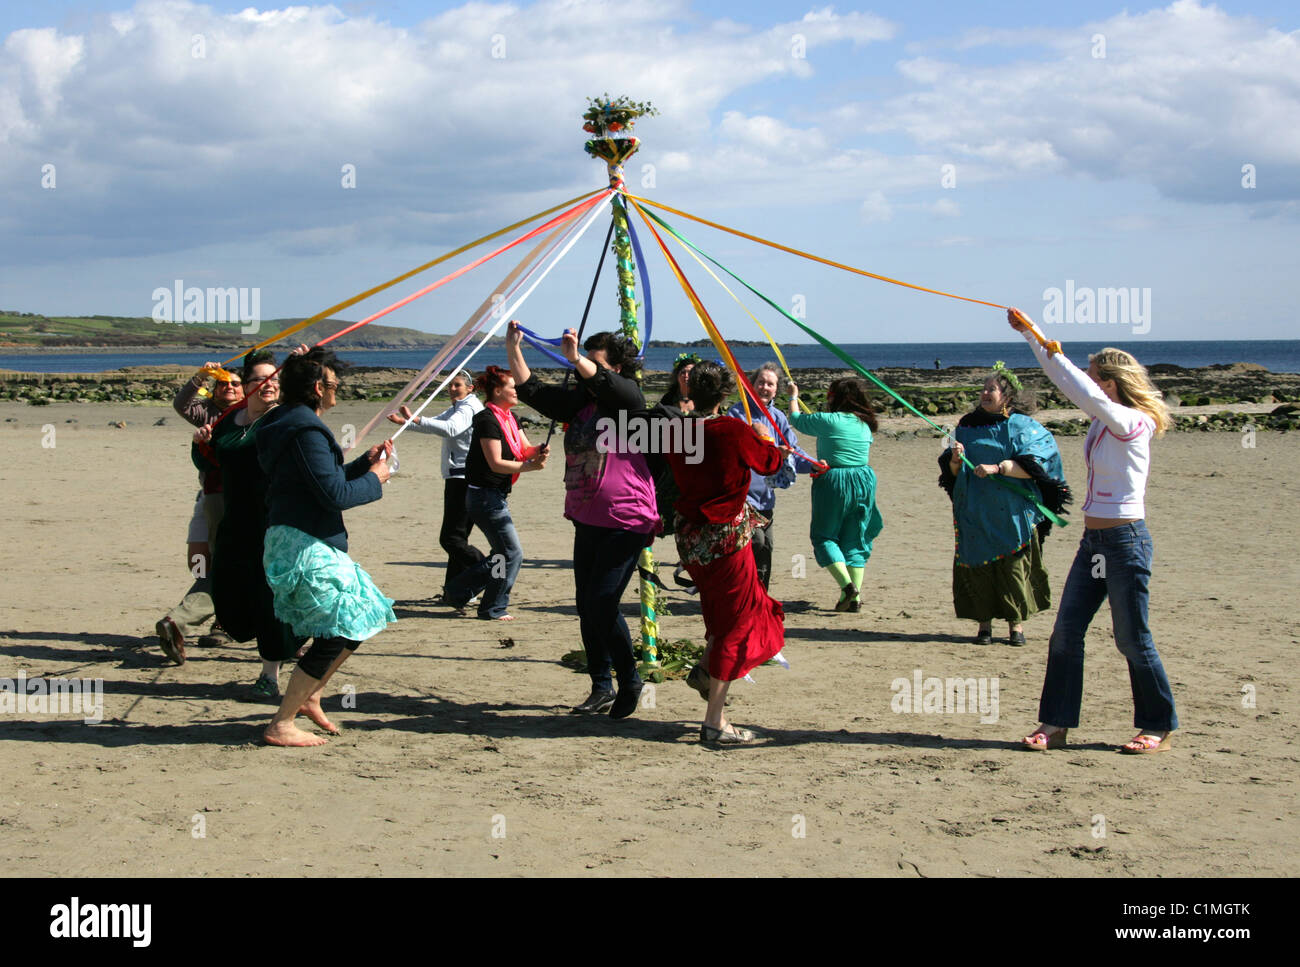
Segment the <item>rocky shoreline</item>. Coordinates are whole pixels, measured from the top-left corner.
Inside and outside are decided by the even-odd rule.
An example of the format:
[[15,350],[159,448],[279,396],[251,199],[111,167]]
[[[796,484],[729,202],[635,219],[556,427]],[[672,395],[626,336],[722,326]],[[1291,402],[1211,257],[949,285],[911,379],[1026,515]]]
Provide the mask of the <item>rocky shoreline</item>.
[[[1240,363],[1189,369],[1167,365],[1152,366],[1151,375],[1175,411],[1176,429],[1193,431],[1240,430],[1247,426],[1284,431],[1300,429],[1300,374],[1274,373],[1256,364]],[[83,404],[108,403],[168,404],[181,384],[193,374],[191,370],[174,366],[145,366],[92,374],[24,373],[0,370],[0,400],[42,406],[58,401]],[[941,370],[883,368],[875,371],[878,378],[936,423],[946,426],[976,405],[979,387],[987,374],[985,369],[953,367]],[[1016,372],[1035,397],[1043,424],[1060,436],[1085,433],[1088,421],[1079,414],[1038,370],[1023,369]],[[340,400],[387,402],[416,374],[415,370],[357,367],[347,371]],[[872,386],[872,399],[886,418],[885,430],[892,435],[938,435],[930,426],[908,429],[917,419],[880,388]],[[849,370],[814,368],[793,371],[805,401],[816,408],[824,400],[825,388],[833,379],[855,375]],[[654,401],[666,391],[669,373],[648,371],[644,378],[646,397]],[[562,380],[563,370],[538,370],[545,379]]]

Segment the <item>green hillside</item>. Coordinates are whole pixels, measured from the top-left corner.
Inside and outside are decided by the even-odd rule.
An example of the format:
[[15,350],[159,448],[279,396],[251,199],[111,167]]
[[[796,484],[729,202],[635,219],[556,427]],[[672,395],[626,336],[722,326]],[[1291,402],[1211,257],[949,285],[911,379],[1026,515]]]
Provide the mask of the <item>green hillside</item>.
[[[0,311],[0,347],[63,349],[86,347],[182,349],[220,349],[234,351],[281,331],[300,321],[296,319],[262,320],[257,333],[245,334],[238,323],[214,324],[182,324],[160,323],[148,317],[91,316],[87,317],[49,317],[40,314]],[[338,347],[381,348],[435,347],[446,341],[446,336],[404,328],[371,324],[337,340]],[[350,323],[340,320],[325,320],[292,337],[292,343],[304,342],[311,344],[342,329]]]

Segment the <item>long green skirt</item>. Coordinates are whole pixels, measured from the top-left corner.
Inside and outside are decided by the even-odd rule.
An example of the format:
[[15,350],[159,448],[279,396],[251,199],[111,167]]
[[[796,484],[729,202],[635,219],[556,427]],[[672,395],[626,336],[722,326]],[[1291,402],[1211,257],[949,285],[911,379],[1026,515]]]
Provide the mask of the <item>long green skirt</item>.
[[818,566],[825,567],[834,563],[845,563],[850,567],[865,567],[872,553],[874,539],[882,532],[883,520],[876,502],[876,476],[872,467],[865,466],[832,468],[814,480],[812,485],[810,538]]
[[1016,553],[979,567],[961,566],[954,558],[953,573],[953,595],[956,616],[987,624],[996,619],[1018,623],[1030,616],[1051,606],[1051,599],[1048,575],[1042,561],[1040,537],[1035,531],[1029,543]]

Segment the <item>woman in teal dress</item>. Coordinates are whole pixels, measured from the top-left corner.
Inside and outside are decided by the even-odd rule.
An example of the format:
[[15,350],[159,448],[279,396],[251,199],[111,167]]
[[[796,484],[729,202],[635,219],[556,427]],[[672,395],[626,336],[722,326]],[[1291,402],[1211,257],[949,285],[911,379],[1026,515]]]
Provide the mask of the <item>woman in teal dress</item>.
[[288,682],[282,702],[263,736],[268,745],[305,746],[324,744],[325,738],[299,730],[294,721],[302,713],[318,726],[331,734],[339,731],[321,709],[321,695],[331,676],[360,645],[396,619],[389,599],[377,589],[367,573],[350,559],[342,511],[380,499],[390,472],[387,461],[393,454],[391,440],[374,447],[345,466],[341,449],[320,416],[336,403],[339,364],[333,353],[318,347],[287,360],[281,373],[281,404],[262,418],[256,440],[258,462],[267,479],[267,523],[263,559],[267,582],[272,592],[275,616],[299,636],[314,639]]
[[[1050,587],[1040,548],[1052,525],[1037,504],[1042,504],[1056,514],[1070,499],[1059,452],[1052,434],[1031,418],[1011,409],[1022,406],[1020,381],[999,363],[983,386],[979,405],[959,421],[953,446],[940,455],[940,484],[952,497],[955,539],[953,593],[956,616],[978,621],[977,644],[992,644],[992,622],[1002,619],[1008,623],[1008,644],[1024,646],[1023,621],[1051,605]],[[1018,488],[1007,486],[997,478],[1013,478]],[[973,470],[961,463],[963,452],[974,466]]]
[[860,380],[848,378],[833,381],[828,389],[826,413],[802,414],[799,409],[797,384],[789,382],[790,425],[803,434],[817,436],[817,458],[831,468],[813,479],[810,534],[816,562],[833,576],[841,592],[834,610],[841,612],[860,611],[860,591],[866,564],[884,523],[876,503],[876,475],[868,463],[871,443],[878,419]]

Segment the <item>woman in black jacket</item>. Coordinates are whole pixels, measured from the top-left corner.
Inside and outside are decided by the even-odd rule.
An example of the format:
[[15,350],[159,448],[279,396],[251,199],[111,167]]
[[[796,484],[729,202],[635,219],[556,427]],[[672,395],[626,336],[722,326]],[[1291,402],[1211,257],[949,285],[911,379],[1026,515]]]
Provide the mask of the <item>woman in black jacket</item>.
[[360,644],[396,619],[389,600],[376,588],[367,574],[349,559],[341,511],[380,499],[390,472],[386,461],[392,454],[391,440],[375,447],[345,466],[340,448],[319,416],[336,401],[338,363],[333,353],[319,348],[289,358],[281,374],[281,405],[265,416],[257,437],[258,462],[268,478],[264,565],[277,616],[301,636],[315,639],[288,683],[283,701],[263,736],[269,744],[287,746],[321,745],[326,738],[299,730],[293,720],[301,712],[332,735],[339,731],[321,709],[320,698],[327,681]]

